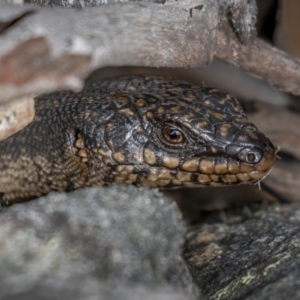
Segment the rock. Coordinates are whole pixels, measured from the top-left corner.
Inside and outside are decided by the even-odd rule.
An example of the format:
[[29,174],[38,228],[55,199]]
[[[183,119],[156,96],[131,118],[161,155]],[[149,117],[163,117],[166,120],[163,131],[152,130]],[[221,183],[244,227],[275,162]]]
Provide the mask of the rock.
[[114,186],[110,188],[92,188],[76,191],[68,194],[54,193],[37,200],[4,208],[0,215],[0,299],[59,299],[63,298],[68,299],[158,299],[195,299],[198,294],[181,255],[185,227],[176,204],[157,191],[142,188]]
[[227,224],[221,223],[203,224],[192,227],[188,230],[186,237],[186,244],[184,256],[194,279],[205,299],[231,300],[235,299],[252,300],[261,300],[270,299],[275,300],[290,299],[300,299],[300,206],[293,204],[278,204],[259,209],[245,220],[240,212],[230,214]]

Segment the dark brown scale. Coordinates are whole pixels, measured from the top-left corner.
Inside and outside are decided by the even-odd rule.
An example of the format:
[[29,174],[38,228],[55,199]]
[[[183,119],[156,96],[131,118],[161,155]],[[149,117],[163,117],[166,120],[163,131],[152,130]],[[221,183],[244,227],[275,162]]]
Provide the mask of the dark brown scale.
[[96,185],[129,184],[163,188],[187,186],[227,185],[256,182],[267,175],[275,159],[275,149],[271,142],[252,124],[248,120],[237,100],[224,91],[205,87],[200,87],[187,83],[154,76],[128,76],[88,82],[82,92],[60,92],[37,97],[35,101],[36,115],[34,121],[21,131],[0,143],[0,192],[3,204],[9,204],[35,198],[53,191],[69,191],[83,187]]

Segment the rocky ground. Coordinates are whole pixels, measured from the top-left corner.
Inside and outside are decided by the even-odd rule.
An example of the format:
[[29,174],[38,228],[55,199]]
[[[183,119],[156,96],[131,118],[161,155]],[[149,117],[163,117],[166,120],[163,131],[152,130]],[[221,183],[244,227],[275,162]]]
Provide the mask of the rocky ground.
[[158,299],[196,299],[199,295],[181,255],[184,240],[185,226],[176,204],[157,191],[131,187],[114,187],[112,188],[94,188],[76,191],[69,194],[51,194],[41,199],[3,209],[0,215],[0,299],[63,299],[84,299],[129,299]]
[[226,220],[222,222],[207,218],[202,222],[192,226],[186,226],[176,203],[156,190],[131,187],[111,187],[86,189],[67,194],[54,193],[34,201],[3,208],[0,214],[0,299],[113,299],[176,300],[205,299],[300,299],[300,208],[295,204],[271,204],[258,207],[243,214],[239,210],[226,212]]

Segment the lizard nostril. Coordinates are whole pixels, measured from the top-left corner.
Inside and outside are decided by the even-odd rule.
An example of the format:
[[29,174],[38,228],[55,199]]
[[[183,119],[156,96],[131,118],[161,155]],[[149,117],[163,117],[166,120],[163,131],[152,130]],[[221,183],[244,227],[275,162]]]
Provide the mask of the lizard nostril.
[[246,161],[250,163],[254,163],[256,158],[256,155],[254,153],[250,152],[246,155]]
[[262,159],[263,155],[263,151],[260,149],[256,147],[252,148],[245,148],[240,151],[238,155],[238,158],[242,161],[244,161],[250,164],[255,164],[259,162]]

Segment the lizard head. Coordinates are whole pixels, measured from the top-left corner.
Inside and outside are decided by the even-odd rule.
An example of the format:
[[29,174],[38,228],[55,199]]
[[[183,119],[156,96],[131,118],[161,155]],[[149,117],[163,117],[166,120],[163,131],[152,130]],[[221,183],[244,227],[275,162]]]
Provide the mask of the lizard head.
[[249,121],[238,101],[225,91],[204,87],[197,87],[187,83],[177,82],[170,82],[155,78],[156,82],[155,93],[148,91],[147,87],[131,88],[130,93],[126,91],[109,93],[108,97],[118,111],[105,124],[104,139],[98,152],[104,164],[110,166],[111,170],[106,178],[108,183],[131,183],[143,186],[170,188],[184,186],[190,187],[205,186],[218,186],[256,183],[263,179],[269,172],[276,158],[276,149],[269,139]]

